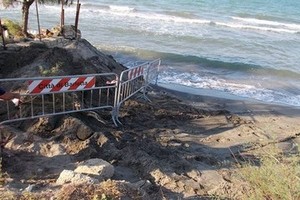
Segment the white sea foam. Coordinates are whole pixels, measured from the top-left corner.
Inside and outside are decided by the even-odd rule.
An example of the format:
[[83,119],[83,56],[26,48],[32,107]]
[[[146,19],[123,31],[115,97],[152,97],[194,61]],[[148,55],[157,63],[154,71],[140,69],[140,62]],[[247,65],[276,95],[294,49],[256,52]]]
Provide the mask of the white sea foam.
[[132,19],[136,21],[136,19],[144,20],[152,24],[156,22],[180,23],[183,24],[191,24],[208,25],[221,26],[233,28],[253,30],[260,31],[267,31],[288,33],[292,33],[292,34],[300,32],[300,25],[296,24],[282,23],[264,20],[260,20],[252,18],[247,18],[233,17],[231,18],[237,21],[213,21],[209,19],[193,18],[189,18],[157,13],[149,12],[131,12],[136,10],[132,7],[110,5],[110,10],[98,8],[97,10],[94,9],[87,12],[91,12],[96,13],[100,15],[109,16],[109,15],[123,17],[124,20],[128,20]]
[[219,25],[234,28],[246,29],[262,31],[282,32],[287,33],[296,33],[300,32],[300,28],[299,30],[294,30],[283,28],[277,27],[279,28],[274,27],[260,26],[249,25],[245,24],[233,23],[228,23],[216,22],[217,25]]
[[168,72],[164,72],[160,74],[159,83],[168,84],[173,84],[187,86],[192,88],[207,89],[214,90],[222,92],[225,92],[229,94],[261,101],[266,102],[285,105],[290,105],[300,107],[300,95],[293,95],[286,92],[286,93],[266,88],[260,86],[256,86],[242,83],[235,83],[228,80],[222,79],[218,77],[210,76],[199,76],[199,74]]
[[[208,24],[212,22],[210,20],[200,19],[194,19],[181,17],[156,13],[148,12],[119,12],[122,11],[131,11],[136,10],[133,8],[129,8],[116,6],[112,6],[114,7],[109,10],[102,9],[94,10],[93,9],[94,14],[95,12],[100,15],[114,15],[116,16],[127,17],[123,19],[127,19],[129,18],[134,19],[142,19],[150,21],[154,20],[157,21],[161,21],[179,23],[191,23],[204,24]],[[87,10],[90,11],[92,10]]]
[[300,24],[290,23],[285,23],[274,21],[263,20],[252,18],[246,18],[236,17],[232,17],[233,19],[246,22],[251,24],[266,25],[275,26],[286,27],[293,30],[300,31]]
[[109,8],[114,11],[121,12],[130,12],[135,10],[135,8],[134,7],[122,6],[113,5],[109,5]]
[[[81,7],[81,17],[91,17],[95,18],[95,13],[97,16],[108,17],[121,17],[122,20],[129,22],[133,21],[140,23],[147,23],[146,27],[151,28],[151,25],[157,25],[157,23],[164,23],[166,22],[172,24],[176,23],[180,24],[181,34],[179,35],[184,35],[182,31],[188,29],[182,29],[181,25],[188,24],[215,26],[220,26],[232,28],[237,29],[244,29],[256,31],[273,32],[278,32],[295,34],[300,32],[300,24],[284,23],[274,21],[262,20],[257,19],[253,18],[231,17],[234,21],[224,21],[214,20],[202,18],[190,18],[171,15],[154,12],[146,12],[138,11],[136,8],[128,6],[116,5],[98,6],[91,9],[90,6],[85,7],[85,3]],[[52,13],[55,15],[59,15],[60,11],[60,6],[54,5],[49,5],[40,5],[41,11],[46,10],[48,14]],[[75,15],[76,5],[70,6],[65,6],[65,16]],[[176,31],[176,26],[172,28]],[[169,33],[171,31],[165,30]],[[193,31],[192,34],[196,34]],[[33,7],[30,8],[33,9],[35,8]],[[34,10],[31,12],[35,12]]]

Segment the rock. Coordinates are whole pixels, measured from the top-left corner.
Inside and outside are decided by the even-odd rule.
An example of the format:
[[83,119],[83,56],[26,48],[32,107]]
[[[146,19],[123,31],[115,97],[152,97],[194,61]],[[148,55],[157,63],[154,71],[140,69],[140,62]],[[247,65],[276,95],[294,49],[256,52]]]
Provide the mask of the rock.
[[77,173],[71,170],[63,170],[60,174],[59,178],[56,180],[56,184],[62,185],[66,183],[81,184],[96,184],[100,182],[96,179],[90,177],[86,175],[80,174],[82,173]]
[[75,26],[71,25],[65,25],[64,27],[63,25],[63,29],[62,32],[65,38],[68,39],[75,39],[81,37],[81,34],[76,33],[75,28]]
[[51,30],[52,34],[53,32],[53,37],[57,37],[63,35],[61,33],[62,31],[60,26],[55,26],[57,27],[53,27]]
[[53,142],[48,142],[50,143],[43,143],[40,145],[40,149],[39,153],[44,156],[47,157],[52,157],[61,155],[65,155],[66,153],[65,148],[61,144]]
[[112,177],[114,173],[114,168],[111,164],[104,160],[95,158],[96,159],[93,159],[87,160],[80,164],[74,171],[74,172],[79,173],[90,175],[91,175],[96,178],[100,181],[105,180],[103,179],[108,179]]
[[203,170],[201,176],[201,183],[205,190],[208,191],[209,194],[213,194],[217,189],[221,187],[224,182],[225,182],[223,178],[217,171],[213,170]]
[[67,136],[67,134],[75,134],[79,140],[84,140],[90,137],[94,132],[90,127],[85,124],[80,120],[76,118],[71,117],[67,117],[69,118],[64,119],[63,123],[56,131],[60,132],[64,132]]
[[88,126],[82,123],[81,122],[79,126],[77,126],[76,136],[81,140],[84,140],[88,138],[93,134],[93,130]]
[[30,127],[27,128],[26,126],[28,132],[35,134],[41,134],[42,136],[46,136],[45,132],[51,132],[54,128],[55,130],[55,126],[59,118],[60,117],[54,116],[52,116],[48,117],[43,117],[38,119],[34,124],[32,123],[25,124]]
[[291,153],[295,154],[299,152],[298,145],[295,141],[284,141],[286,142],[281,142],[276,144],[276,147],[282,151],[282,152],[287,154]]
[[148,180],[141,180],[136,182],[131,184],[134,188],[138,189],[142,189],[140,188],[145,189],[146,189],[150,187],[152,185],[150,181]]
[[188,177],[194,180],[200,180],[201,174],[201,172],[197,170],[194,170],[194,169],[186,173]]

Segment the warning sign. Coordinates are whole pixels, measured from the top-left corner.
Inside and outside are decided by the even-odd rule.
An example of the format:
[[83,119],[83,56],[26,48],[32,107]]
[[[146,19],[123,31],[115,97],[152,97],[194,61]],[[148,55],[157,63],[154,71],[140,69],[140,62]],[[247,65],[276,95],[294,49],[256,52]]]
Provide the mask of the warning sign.
[[95,77],[75,77],[77,78],[67,77],[69,78],[55,79],[47,79],[37,80],[31,81],[28,87],[29,93],[32,94],[40,94],[56,92],[70,91],[74,91],[92,88],[95,87]]

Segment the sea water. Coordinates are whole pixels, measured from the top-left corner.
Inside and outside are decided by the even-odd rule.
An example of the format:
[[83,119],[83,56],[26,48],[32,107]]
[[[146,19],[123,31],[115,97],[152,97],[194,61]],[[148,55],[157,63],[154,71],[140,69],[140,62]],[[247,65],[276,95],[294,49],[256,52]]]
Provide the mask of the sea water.
[[[150,1],[142,0],[117,0],[113,1],[103,0],[80,0],[81,5],[80,9],[79,26],[82,36],[102,51],[111,54],[120,62],[129,67],[158,58],[162,60],[161,72],[158,81],[161,86],[177,89],[188,88],[196,93],[198,89],[203,95],[213,95],[219,92],[223,97],[230,96],[248,98],[265,102],[300,107],[300,0],[251,0],[247,1],[235,0],[154,0]],[[60,5],[38,5],[41,28],[50,29],[60,23]],[[7,9],[0,8],[0,17],[21,21],[21,8],[19,4]],[[76,5],[65,6],[65,24],[75,24]],[[36,8],[33,4],[30,11],[29,29],[36,32],[37,26]]]

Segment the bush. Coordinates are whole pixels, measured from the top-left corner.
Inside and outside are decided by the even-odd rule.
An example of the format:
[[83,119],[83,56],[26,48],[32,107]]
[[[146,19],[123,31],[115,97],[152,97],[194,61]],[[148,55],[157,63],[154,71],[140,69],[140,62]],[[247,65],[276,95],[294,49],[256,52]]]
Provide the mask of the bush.
[[7,29],[10,36],[17,37],[21,37],[23,36],[22,32],[22,28],[21,27],[18,23],[8,19],[4,19],[2,25],[4,25]]
[[277,152],[275,151],[268,151],[263,153],[265,154],[260,156],[260,165],[253,165],[252,161],[242,165],[239,175],[250,185],[250,190],[246,192],[246,199],[264,199],[268,200],[279,199],[293,200],[300,199],[300,157],[299,152],[296,156],[295,154],[291,155],[281,154],[273,155],[269,152]]

